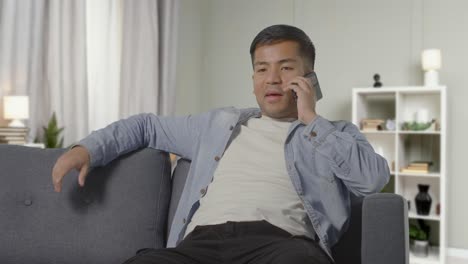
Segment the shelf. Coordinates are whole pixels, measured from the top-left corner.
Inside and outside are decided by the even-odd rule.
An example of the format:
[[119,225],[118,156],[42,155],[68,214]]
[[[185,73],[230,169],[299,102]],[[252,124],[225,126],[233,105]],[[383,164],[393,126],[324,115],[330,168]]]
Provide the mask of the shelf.
[[[446,164],[447,112],[446,86],[400,86],[398,87],[366,88],[353,88],[352,97],[352,122],[360,128],[362,133],[372,146],[375,152],[384,157],[388,164],[391,176],[388,184],[383,188],[382,192],[396,193],[409,202],[408,219],[410,223],[419,224],[423,221],[430,226],[432,233],[429,237],[432,246],[428,257],[417,257],[410,253],[410,264],[446,264],[445,259],[447,243],[446,238],[446,212],[437,216],[436,212],[444,212],[447,208],[446,195],[447,183],[449,176],[446,172]],[[428,215],[423,216],[416,213],[415,198],[418,194],[420,184],[429,185],[428,192],[432,199],[431,207]],[[394,130],[364,131],[362,125],[363,119],[377,119],[384,120],[383,130],[389,120],[393,120],[395,124]],[[425,122],[433,119],[437,121],[436,126],[432,125],[428,130],[403,130],[403,123],[416,121]],[[401,169],[408,168],[416,161],[431,161],[429,171],[425,170],[402,172]]]
[[440,221],[440,217],[439,215],[435,215],[431,214],[426,216],[422,215],[419,215],[413,212],[414,211],[409,211],[408,213],[408,217],[411,219],[420,219],[425,220]]
[[367,88],[354,88],[354,91],[358,93],[363,95],[376,94],[390,94],[394,95],[396,92],[396,90],[395,89],[379,88],[378,89],[374,88],[369,88],[365,87]]
[[398,174],[399,176],[410,177],[427,177],[438,178],[440,177],[440,173],[435,172],[433,173],[414,173],[404,172],[406,173],[399,172]]
[[394,93],[396,92],[404,94],[416,94],[421,93],[425,94],[430,93],[438,93],[442,90],[445,89],[445,86],[430,86],[432,87],[424,86],[396,86],[394,87],[384,87],[378,88],[366,87],[354,88],[354,92],[361,94],[367,94],[390,93]]
[[397,132],[393,131],[383,130],[379,131],[365,130],[361,130],[361,133],[366,134],[393,134],[393,135]]
[[442,133],[439,131],[417,131],[405,130],[401,130],[396,133],[402,134],[406,134],[410,135],[415,134],[432,135],[439,135]]
[[426,257],[421,257],[415,256],[410,250],[409,258],[410,256],[410,264],[437,264],[441,263],[440,261],[439,252],[439,248],[435,247],[430,247],[429,250],[429,255]]
[[439,131],[417,131],[401,130],[397,131],[383,130],[378,131],[380,130],[375,131],[371,130],[360,130],[361,133],[366,134],[386,134],[393,135],[397,134],[404,135],[441,135],[441,132]]
[[401,94],[439,94],[444,88],[445,90],[445,86],[430,86],[432,87],[424,86],[415,86],[411,87],[408,87],[400,88],[398,92]]

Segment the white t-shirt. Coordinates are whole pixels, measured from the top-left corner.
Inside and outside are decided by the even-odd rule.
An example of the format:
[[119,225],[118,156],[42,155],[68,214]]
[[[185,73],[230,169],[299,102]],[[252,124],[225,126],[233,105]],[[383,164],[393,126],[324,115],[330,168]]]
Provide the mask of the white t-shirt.
[[185,232],[186,237],[197,225],[210,225],[224,223],[228,221],[250,221],[265,220],[272,224],[285,230],[294,235],[305,235],[313,238],[315,233],[301,201],[295,189],[287,172],[284,154],[284,145],[288,130],[293,120],[281,120],[273,119],[263,115],[262,117],[249,119],[241,128],[240,134],[234,139],[223,155],[214,174],[214,178],[207,191],[205,196],[200,199],[200,206],[194,215]]

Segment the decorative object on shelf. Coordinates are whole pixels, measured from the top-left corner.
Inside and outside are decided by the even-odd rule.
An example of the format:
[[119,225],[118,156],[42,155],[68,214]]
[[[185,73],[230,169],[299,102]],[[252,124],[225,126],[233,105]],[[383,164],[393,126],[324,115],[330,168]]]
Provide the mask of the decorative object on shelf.
[[29,100],[28,96],[4,96],[3,100],[4,112],[4,118],[8,120],[13,120],[7,125],[10,127],[19,127],[24,128],[25,126],[24,122],[21,120],[25,120],[29,118]]
[[432,202],[432,199],[428,192],[430,186],[425,184],[418,184],[419,193],[416,195],[415,200],[417,214],[422,215],[429,215]]
[[429,117],[429,111],[426,109],[422,108],[415,112],[415,118],[416,122],[421,123],[427,123],[431,121],[431,119]]
[[[436,121],[434,118],[433,120],[429,122],[421,123],[415,121],[409,122],[403,122],[402,126],[402,130],[422,131],[431,131],[436,129]],[[431,127],[435,129],[430,129]]]
[[409,230],[409,232],[410,238],[413,243],[412,247],[412,251],[415,256],[422,257],[427,257],[429,252],[429,247],[428,234],[424,229],[419,227],[419,226],[412,224],[411,223]]
[[23,145],[27,143],[27,137],[29,130],[28,128],[24,127],[23,128],[19,127],[0,127],[0,144],[6,144]]
[[427,49],[422,52],[422,67],[425,72],[424,77],[424,85],[427,86],[438,86],[439,84],[439,78],[438,71],[441,67],[441,51],[438,49]]
[[380,119],[363,119],[361,122],[361,130],[366,131],[378,131],[383,130],[385,122],[384,120]]
[[436,215],[440,215],[440,209],[441,211],[440,204],[441,203],[437,203],[436,208]]
[[436,129],[436,119],[432,118],[432,119],[428,116],[430,116],[428,109],[422,108],[414,112],[407,111],[404,113],[405,117],[404,120],[406,121],[402,123],[402,130],[426,131],[430,130],[431,131],[435,131]]
[[394,119],[387,119],[385,125],[386,129],[390,131],[395,131],[396,129],[396,123]]
[[57,123],[55,112],[53,112],[52,116],[49,122],[47,127],[43,127],[43,133],[44,133],[43,137],[44,143],[46,148],[62,148],[63,146],[63,137],[59,139],[61,133],[63,132],[64,128],[58,128]]
[[376,73],[373,77],[374,81],[373,87],[375,88],[379,88],[382,87],[383,84],[380,81],[380,75]]

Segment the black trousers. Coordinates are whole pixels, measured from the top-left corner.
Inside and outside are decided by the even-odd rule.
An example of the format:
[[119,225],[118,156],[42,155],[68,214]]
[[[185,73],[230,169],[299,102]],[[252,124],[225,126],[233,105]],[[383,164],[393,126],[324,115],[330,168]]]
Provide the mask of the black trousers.
[[202,226],[197,226],[176,248],[158,249],[146,249],[141,251],[135,256],[123,264],[192,264],[198,263],[203,264],[306,264],[329,264],[334,263],[315,240],[302,236],[294,236],[286,231],[271,224],[266,221],[255,221],[251,222],[228,222],[223,224]]

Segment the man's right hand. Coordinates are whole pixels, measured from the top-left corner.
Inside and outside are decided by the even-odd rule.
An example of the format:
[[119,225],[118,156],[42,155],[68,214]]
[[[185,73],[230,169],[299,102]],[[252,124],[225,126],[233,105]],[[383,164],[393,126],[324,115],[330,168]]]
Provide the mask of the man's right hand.
[[73,169],[78,169],[79,173],[78,181],[79,185],[83,187],[85,183],[85,179],[88,173],[89,168],[90,164],[90,157],[89,153],[87,149],[81,146],[76,146],[59,157],[57,161],[54,166],[52,173],[52,177],[54,188],[56,192],[61,192],[62,181],[63,177]]

